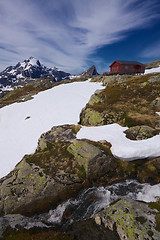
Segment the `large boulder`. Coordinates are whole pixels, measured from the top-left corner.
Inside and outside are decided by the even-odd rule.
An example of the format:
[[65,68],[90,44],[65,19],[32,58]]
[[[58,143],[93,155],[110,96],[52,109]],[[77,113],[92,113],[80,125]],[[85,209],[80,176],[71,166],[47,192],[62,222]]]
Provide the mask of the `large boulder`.
[[67,150],[72,154],[73,154],[79,165],[83,167],[85,171],[87,178],[94,179],[100,177],[98,176],[102,176],[109,171],[114,167],[115,169],[116,165],[115,160],[113,156],[110,154],[104,154],[104,152],[99,148],[98,147],[86,142],[87,141],[75,141],[74,143],[69,146]]
[[74,139],[76,139],[76,134],[80,129],[81,128],[80,125],[65,125],[61,126],[56,126],[51,128],[51,130],[41,135],[40,139],[39,137],[38,145],[37,149],[39,150],[43,150],[47,147],[47,143],[52,142],[61,142],[59,141],[68,142],[73,142]]
[[158,135],[158,131],[148,126],[134,126],[136,127],[132,127],[128,129],[125,131],[126,135],[126,137],[132,140],[141,140],[150,138],[156,135],[157,133]]
[[75,174],[69,173],[61,168],[61,175],[58,170],[54,178],[44,173],[43,169],[38,166],[38,164],[28,163],[27,160],[29,161],[31,157],[25,157],[15,168],[11,173],[1,180],[0,187],[0,196],[1,200],[0,205],[0,215],[12,213],[19,213],[24,214],[29,216],[47,210],[52,206],[53,207],[57,205],[60,202],[73,195],[71,194],[82,186],[79,185],[83,181]]
[[153,209],[149,208],[147,204],[142,202],[138,202],[130,199],[124,198],[122,198],[114,203],[110,206],[93,215],[92,217],[95,221],[97,225],[104,226],[109,229],[113,231],[114,230],[115,231],[116,230],[121,240],[136,240],[134,239],[141,240],[146,239],[151,240],[155,239],[156,240],[160,239],[159,225],[159,221],[160,213],[155,209]]
[[78,163],[74,158],[75,157],[66,150],[71,143],[69,141],[75,138],[76,126],[64,126],[55,128],[40,137],[38,147],[35,153],[31,155],[26,155],[10,174],[0,180],[0,215],[12,213],[20,213],[28,215],[31,215],[37,212],[41,212],[55,206],[62,201],[74,195],[83,187],[84,177],[83,172]]

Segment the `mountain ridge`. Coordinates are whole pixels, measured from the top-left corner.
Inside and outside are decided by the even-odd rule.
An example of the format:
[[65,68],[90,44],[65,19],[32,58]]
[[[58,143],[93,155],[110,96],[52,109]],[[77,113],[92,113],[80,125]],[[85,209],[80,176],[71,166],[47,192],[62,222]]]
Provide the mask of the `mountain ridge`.
[[15,66],[11,66],[7,67],[4,71],[0,72],[0,86],[3,87],[9,86],[14,87],[14,86],[23,85],[27,83],[29,79],[36,79],[41,77],[46,74],[48,74],[53,77],[54,77],[56,82],[58,82],[62,80],[67,79],[70,74],[63,71],[59,70],[56,68],[49,68],[40,63],[40,61],[33,57],[29,57],[31,58],[25,60],[22,62],[18,62]]

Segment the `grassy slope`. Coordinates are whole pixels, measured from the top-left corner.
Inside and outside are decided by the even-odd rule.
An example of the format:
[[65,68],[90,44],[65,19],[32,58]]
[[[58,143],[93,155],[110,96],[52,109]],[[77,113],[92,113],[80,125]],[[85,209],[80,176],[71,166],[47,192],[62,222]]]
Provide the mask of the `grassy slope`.
[[[160,75],[160,74],[147,74],[149,75],[127,77],[126,81],[122,82],[115,82],[107,86],[105,90],[100,93],[99,95],[103,102],[99,102],[92,105],[87,104],[87,108],[93,109],[101,113],[107,114],[106,121],[105,123],[109,123],[110,118],[114,118],[113,122],[117,122],[122,125],[125,126],[147,125],[150,126],[155,127],[156,123],[159,118],[155,111],[159,109],[157,109],[150,103],[158,97],[159,97],[160,91],[160,81],[153,83],[148,82],[150,77]],[[101,80],[103,81],[103,77]]]

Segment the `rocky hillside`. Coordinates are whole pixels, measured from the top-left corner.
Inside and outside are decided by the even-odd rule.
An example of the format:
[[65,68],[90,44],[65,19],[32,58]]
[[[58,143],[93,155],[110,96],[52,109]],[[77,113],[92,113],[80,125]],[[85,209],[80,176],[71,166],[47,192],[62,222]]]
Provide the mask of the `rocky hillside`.
[[[143,143],[158,136],[160,131],[160,116],[156,113],[160,113],[160,73],[139,76],[104,76],[100,75],[92,78],[92,81],[102,82],[105,87],[95,92],[80,114],[80,124],[75,125],[67,124],[59,126],[53,126],[50,131],[44,133],[40,136],[36,150],[33,154],[25,155],[23,158],[9,174],[0,180],[0,236],[4,239],[44,239],[53,239],[88,240],[92,239],[99,240],[104,239],[123,240],[160,239],[160,203],[158,197],[160,197],[159,187],[160,179],[160,157],[141,158],[137,158],[133,161],[125,161],[113,155],[111,143],[105,140],[96,141],[92,141],[88,139],[77,139],[78,133],[86,126],[92,127],[118,123],[121,126],[126,127],[125,134],[132,144],[139,142]],[[76,205],[77,199],[74,202],[73,198],[82,190],[91,187],[103,187],[102,192],[105,191],[104,187],[115,183],[119,184],[122,181],[122,196],[112,199],[112,190],[107,190],[103,198],[107,204],[109,197],[111,200],[111,205],[102,205],[100,192],[89,195],[91,189],[87,190],[88,196],[88,200],[81,205],[81,208],[78,213],[78,209],[80,205]],[[141,183],[151,183],[156,190],[149,193],[148,187],[146,192],[155,196],[150,200],[141,203],[130,195],[125,195],[123,180],[135,179]],[[97,211],[93,211],[86,217],[81,217],[77,218],[77,212],[79,217],[85,208],[88,212],[94,206]],[[70,201],[61,205],[54,211],[58,204],[72,197],[73,205],[69,205]],[[135,192],[133,184],[130,184],[130,191]],[[112,139],[112,134],[119,134],[118,131],[114,133],[110,133]],[[101,209],[98,207],[101,203]],[[130,148],[127,152],[131,152]],[[83,191],[82,196],[85,195]]]
[[158,116],[155,112],[160,111],[160,100],[159,96],[160,88],[160,74],[158,73],[156,74],[149,74],[142,76],[107,76],[109,77],[102,76],[96,77],[95,80],[101,81],[106,87],[103,91],[98,91],[93,95],[88,103],[81,113],[80,121],[81,125],[94,126],[114,123],[118,123],[123,126],[131,127],[139,125],[146,125],[154,128],[158,130],[160,127],[160,121]]
[[160,66],[160,59],[159,61],[158,59],[150,63],[145,63],[146,70],[147,69],[156,68]]

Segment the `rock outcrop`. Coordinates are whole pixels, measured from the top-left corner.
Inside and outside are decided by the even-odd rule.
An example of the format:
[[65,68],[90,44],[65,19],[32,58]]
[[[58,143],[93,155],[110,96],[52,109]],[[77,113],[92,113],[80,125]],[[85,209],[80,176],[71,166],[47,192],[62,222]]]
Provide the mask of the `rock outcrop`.
[[114,230],[115,231],[116,230],[121,240],[135,240],[135,239],[139,240],[146,239],[151,240],[155,239],[156,240],[160,239],[159,224],[159,220],[160,216],[158,211],[156,209],[152,209],[148,207],[146,203],[141,202],[137,202],[133,200],[124,198],[122,198],[103,210],[93,216],[93,217],[97,225],[104,226],[109,229],[113,231]]
[[158,73],[156,74],[150,74],[142,76],[114,76],[102,77],[99,79],[103,84],[107,86],[105,89],[92,95],[88,103],[81,113],[80,118],[80,122],[82,125],[91,126],[103,125],[107,124],[118,123],[123,126],[131,127],[139,125],[146,125],[153,128],[159,129],[159,116],[155,113],[160,110],[159,104],[160,78],[160,74]]
[[147,63],[145,64],[145,68],[148,69],[155,68],[160,66],[160,59],[159,61],[158,59],[150,63]]
[[91,77],[97,75],[99,75],[97,71],[95,66],[94,65],[92,66],[87,70],[81,74],[82,76]]
[[150,138],[154,136],[159,133],[158,131],[148,126],[134,126],[136,127],[132,127],[126,130],[125,133],[126,133],[126,137],[132,140],[141,140]]
[[66,125],[63,126],[53,127],[50,131],[44,134],[40,138],[36,152],[32,155],[26,155],[10,174],[0,180],[0,196],[1,200],[0,205],[0,214],[1,216],[5,214],[16,213],[24,214],[29,216],[46,210],[73,196],[86,186],[86,182],[89,178],[92,181],[104,175],[106,171],[110,171],[111,166],[114,165],[115,160],[107,148],[105,153],[97,147],[84,141],[78,141],[75,139],[76,133],[80,128],[80,126]]

